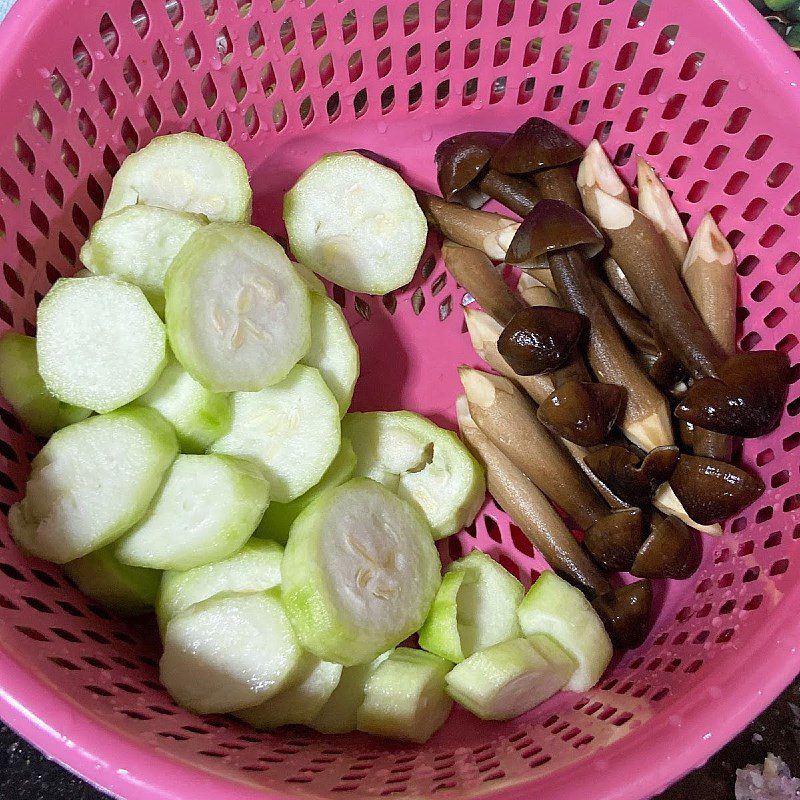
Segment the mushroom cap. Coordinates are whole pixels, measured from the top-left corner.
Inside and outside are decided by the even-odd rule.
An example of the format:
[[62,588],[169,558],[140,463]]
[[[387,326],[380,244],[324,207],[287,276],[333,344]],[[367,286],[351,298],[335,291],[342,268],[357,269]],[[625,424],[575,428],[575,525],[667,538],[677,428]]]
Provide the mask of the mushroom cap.
[[629,571],[635,560],[643,540],[643,516],[640,508],[628,508],[612,512],[599,520],[586,531],[584,543],[594,559],[600,566],[609,571]]
[[759,477],[754,476],[742,469],[726,462],[700,456],[682,454],[670,480],[673,490],[692,519],[701,524],[720,522],[736,514],[760,497],[765,490],[765,484]]
[[756,351],[733,355],[718,368],[718,378],[703,378],[695,381],[675,411],[677,417],[709,430],[734,436],[760,437],[774,430],[779,423],[787,397],[791,376],[791,365],[787,355],[779,351]]
[[458,134],[442,141],[437,148],[435,156],[439,186],[445,199],[451,202],[460,202],[473,208],[478,208],[490,199],[487,195],[471,185],[486,168],[493,154],[510,135],[505,133],[482,131],[474,131]]
[[685,579],[694,574],[700,565],[701,552],[695,536],[688,526],[676,517],[653,513],[651,531],[641,548],[630,571],[632,575],[642,578],[662,578]]
[[549,121],[538,117],[532,117],[520,126],[493,155],[491,163],[493,168],[509,174],[521,174],[564,166],[577,162],[582,158],[584,150],[572,137]]
[[576,249],[587,258],[592,258],[602,250],[605,244],[602,234],[586,216],[562,201],[545,199],[540,201],[523,220],[508,248],[506,259],[509,263],[516,264],[527,263],[548,255],[567,250]]
[[568,380],[555,390],[539,407],[537,414],[539,421],[559,436],[584,447],[594,446],[604,442],[620,414],[626,398],[625,390],[618,385],[574,380]]
[[659,486],[670,478],[678,463],[680,455],[678,448],[673,446],[664,446],[653,449],[642,458],[628,448],[618,445],[609,445],[588,453],[584,460],[586,464],[608,490],[627,504],[634,506],[641,506],[650,503]]
[[615,588],[611,591],[595,599],[592,604],[601,619],[615,646],[622,649],[635,649],[645,642],[650,629],[650,616],[652,604],[652,586],[649,580],[643,579],[627,585]]
[[500,353],[517,375],[528,376],[552,371],[564,365],[570,357],[575,347],[588,329],[588,322],[585,317],[574,312],[549,306],[529,306],[514,314],[500,335],[497,346]]

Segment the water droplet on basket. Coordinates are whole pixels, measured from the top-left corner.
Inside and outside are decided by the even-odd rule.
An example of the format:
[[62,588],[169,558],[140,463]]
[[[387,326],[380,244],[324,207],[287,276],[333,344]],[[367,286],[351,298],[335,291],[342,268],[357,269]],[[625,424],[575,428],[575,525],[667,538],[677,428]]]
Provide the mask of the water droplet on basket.
[[720,698],[723,694],[723,690],[717,686],[709,686],[707,690],[709,697],[716,699]]
[[41,68],[38,70],[38,74],[43,78],[49,78],[50,76],[50,71],[45,68]]
[[101,51],[96,51],[95,54],[95,58],[99,61],[100,61],[104,60],[105,56],[103,52]]
[[742,90],[746,90],[749,86],[748,82],[745,78],[741,77],[740,77],[737,83],[738,88]]
[[217,56],[211,56],[210,61],[211,70],[212,69],[217,71],[221,69],[221,59]]
[[683,722],[682,718],[678,715],[671,715],[668,720],[669,724],[673,726],[678,728],[682,727]]
[[426,142],[430,141],[432,138],[432,130],[426,126],[422,131],[422,140]]
[[707,741],[711,739],[712,738],[712,734],[711,732],[707,732],[702,736],[703,741]]
[[377,123],[377,129],[378,133],[382,134],[387,132],[388,128],[388,125],[384,122],[382,121]]
[[656,101],[660,104],[664,104],[668,101],[668,97],[666,95],[662,94],[658,94],[656,97]]
[[23,72],[21,68],[17,68],[15,72],[16,72],[16,77],[18,78],[22,78],[23,74]]

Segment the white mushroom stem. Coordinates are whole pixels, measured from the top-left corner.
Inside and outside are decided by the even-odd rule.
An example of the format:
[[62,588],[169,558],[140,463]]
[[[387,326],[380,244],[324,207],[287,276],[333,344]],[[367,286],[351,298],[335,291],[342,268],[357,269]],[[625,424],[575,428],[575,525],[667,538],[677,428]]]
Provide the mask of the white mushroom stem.
[[595,139],[588,146],[579,167],[577,178],[577,182],[579,189],[583,195],[585,189],[596,186],[605,192],[625,202],[630,204],[630,196],[628,191],[602,147],[599,141]]
[[737,300],[736,273],[736,258],[733,250],[710,214],[706,214],[693,238],[682,267],[682,277],[697,310],[721,349],[730,356],[735,353],[736,310]]
[[517,292],[528,306],[546,306],[557,308],[563,307],[555,291],[552,276],[549,270],[537,270],[537,278],[526,272],[521,273],[518,281]]
[[640,157],[637,163],[638,207],[641,212],[652,221],[665,238],[678,268],[683,263],[689,248],[689,240],[679,215],[665,186],[650,165]]
[[676,517],[692,528],[709,535],[716,536],[721,536],[723,532],[720,524],[706,525],[698,523],[691,519],[670,485],[665,483],[660,486],[655,495],[653,501],[654,507],[666,515],[671,515]]

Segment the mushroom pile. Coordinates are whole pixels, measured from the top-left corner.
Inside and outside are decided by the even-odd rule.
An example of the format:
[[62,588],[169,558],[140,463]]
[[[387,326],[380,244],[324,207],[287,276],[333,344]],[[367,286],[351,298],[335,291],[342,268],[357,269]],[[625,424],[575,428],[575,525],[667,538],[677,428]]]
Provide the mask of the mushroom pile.
[[[467,132],[442,141],[435,154],[442,198],[420,190],[417,197],[431,227],[443,235],[442,254],[447,269],[476,303],[465,305],[466,325],[476,352],[493,371],[459,368],[464,394],[456,404],[462,437],[486,469],[490,492],[558,573],[582,589],[592,602],[619,648],[641,645],[649,630],[653,579],[687,579],[698,569],[701,552],[696,532],[721,535],[721,523],[756,500],[766,488],[758,477],[732,463],[735,438],[762,436],[778,427],[791,380],[788,356],[780,351],[735,352],[736,259],[710,213],[704,217],[691,243],[665,186],[646,162],[639,159],[637,206],[597,140],[585,149],[547,120],[532,117],[513,133]],[[523,219],[480,210],[491,199]],[[579,542],[551,502],[585,533]],[[635,582],[610,580],[611,573],[628,573]],[[517,276],[516,292],[506,279]]]

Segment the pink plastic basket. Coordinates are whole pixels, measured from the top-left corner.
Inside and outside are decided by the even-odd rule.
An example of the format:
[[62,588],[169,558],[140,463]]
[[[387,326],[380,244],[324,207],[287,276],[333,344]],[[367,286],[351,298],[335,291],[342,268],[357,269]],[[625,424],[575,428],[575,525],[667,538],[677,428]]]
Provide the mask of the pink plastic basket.
[[[632,0],[444,0],[440,3],[231,0],[19,0],[0,30],[0,258],[5,278],[0,294],[2,326],[34,333],[35,305],[55,279],[78,269],[77,253],[99,211],[121,158],[159,133],[191,129],[228,140],[246,159],[255,187],[255,222],[280,234],[281,194],[315,157],[334,148],[368,147],[402,161],[409,179],[426,188],[434,187],[433,149],[447,135],[470,129],[512,129],[528,116],[545,114],[585,142],[598,136],[629,178],[635,153],[645,154],[664,176],[691,228],[711,208],[740,255],[740,346],[796,350],[800,333],[800,227],[800,171],[796,169],[800,70],[795,59],[744,0],[653,0],[652,7]],[[703,567],[690,581],[658,587],[658,621],[645,647],[619,658],[600,685],[585,695],[562,694],[526,717],[504,724],[485,724],[459,711],[425,747],[400,746],[357,735],[327,739],[301,728],[259,735],[228,718],[197,718],[176,707],[158,683],[156,635],[151,625],[122,623],[90,604],[51,566],[23,558],[8,536],[5,520],[0,531],[0,715],[48,754],[96,784],[128,800],[334,796],[434,796],[640,800],[702,762],[763,708],[800,669],[799,492],[797,459],[799,395],[796,384],[780,431],[744,446],[743,461],[761,473],[769,489],[757,505],[730,523],[723,538],[705,541]],[[413,408],[451,425],[459,362],[477,363],[464,332],[460,292],[434,257],[427,257],[410,288],[382,299],[339,294],[361,347],[364,367],[356,398],[356,408]],[[528,580],[544,564],[501,511],[489,502],[475,526],[444,544],[450,557],[479,545]],[[5,408],[0,408],[0,498],[3,513],[20,494],[36,442]]]

